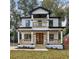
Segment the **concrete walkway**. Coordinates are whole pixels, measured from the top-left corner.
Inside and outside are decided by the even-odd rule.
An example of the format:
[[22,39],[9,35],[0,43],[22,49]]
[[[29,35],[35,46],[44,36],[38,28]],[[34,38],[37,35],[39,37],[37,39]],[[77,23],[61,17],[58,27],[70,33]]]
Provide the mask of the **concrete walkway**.
[[31,49],[17,49],[17,46],[12,46],[11,45],[10,50],[20,50],[31,51],[47,51],[49,50],[45,48],[43,49],[37,49],[39,48]]

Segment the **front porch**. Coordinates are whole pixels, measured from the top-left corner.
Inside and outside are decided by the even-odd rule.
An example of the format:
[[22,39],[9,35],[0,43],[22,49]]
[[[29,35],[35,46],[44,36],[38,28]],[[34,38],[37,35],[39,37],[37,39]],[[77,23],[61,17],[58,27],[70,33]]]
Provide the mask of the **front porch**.
[[[31,48],[37,48],[39,44],[40,45],[41,45],[46,48],[53,48],[53,45],[55,49],[56,48],[58,47],[63,49],[63,44],[62,46],[63,40],[63,31],[21,31],[19,32],[18,33],[18,45],[19,43],[18,47],[22,47]],[[41,48],[40,46],[39,48]],[[21,35],[20,36],[20,34],[21,34]]]

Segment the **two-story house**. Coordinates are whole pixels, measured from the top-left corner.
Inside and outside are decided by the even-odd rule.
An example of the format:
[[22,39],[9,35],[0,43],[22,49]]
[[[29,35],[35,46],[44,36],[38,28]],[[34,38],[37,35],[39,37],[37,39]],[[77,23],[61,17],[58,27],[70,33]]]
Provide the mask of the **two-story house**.
[[28,16],[25,17],[21,17],[21,20],[20,25],[17,30],[18,34],[18,45],[19,43],[18,47],[23,47],[32,48],[36,48],[36,47],[38,44],[48,48],[56,48],[63,49],[63,31],[64,27],[61,26],[61,21],[62,21],[60,17],[56,17],[52,16],[53,17],[50,16],[51,12],[48,10],[42,7],[38,7],[30,11],[30,16],[26,17]]

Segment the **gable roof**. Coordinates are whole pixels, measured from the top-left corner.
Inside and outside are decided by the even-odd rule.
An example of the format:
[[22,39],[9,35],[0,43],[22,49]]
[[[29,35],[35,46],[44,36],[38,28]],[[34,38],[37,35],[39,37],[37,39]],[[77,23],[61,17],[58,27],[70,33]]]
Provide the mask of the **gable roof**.
[[47,11],[50,15],[51,11],[43,7],[39,7],[32,9],[30,12],[31,15],[32,13],[32,12],[36,10],[41,8],[42,9],[46,11]]

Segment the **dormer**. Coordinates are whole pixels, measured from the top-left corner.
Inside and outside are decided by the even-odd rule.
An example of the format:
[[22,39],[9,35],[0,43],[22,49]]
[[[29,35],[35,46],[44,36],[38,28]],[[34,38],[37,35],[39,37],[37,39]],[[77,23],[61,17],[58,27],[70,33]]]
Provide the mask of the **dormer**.
[[38,7],[30,11],[30,14],[32,19],[35,18],[47,18],[45,17],[49,18],[50,12],[51,14],[50,10],[48,10],[42,7]]

